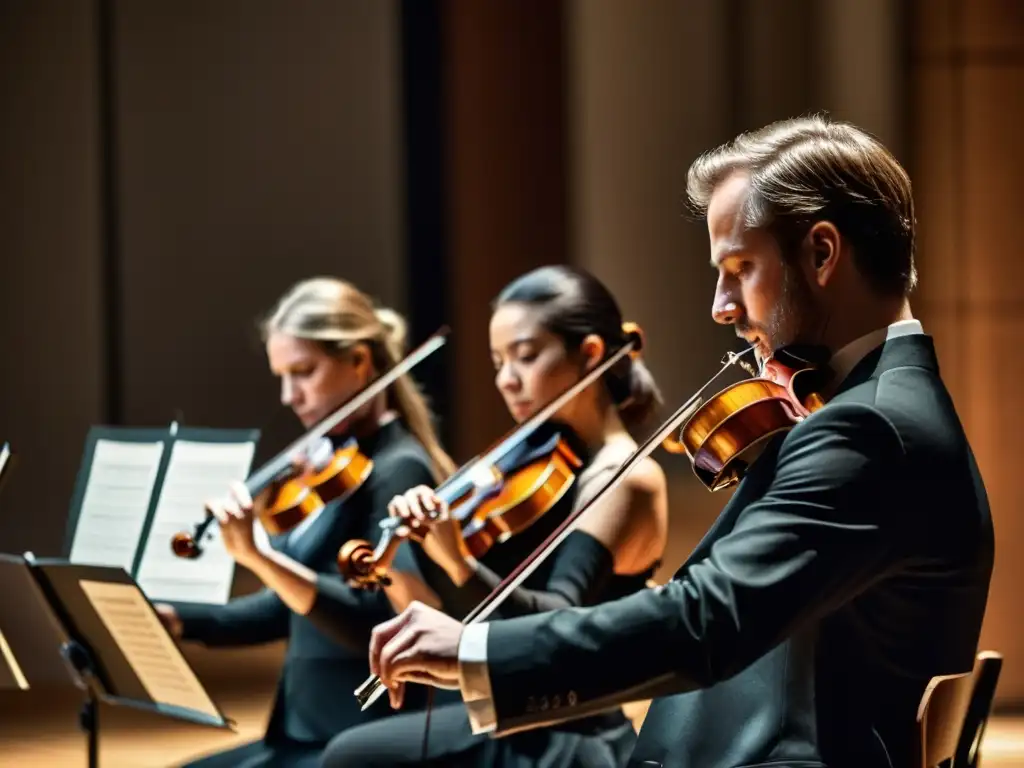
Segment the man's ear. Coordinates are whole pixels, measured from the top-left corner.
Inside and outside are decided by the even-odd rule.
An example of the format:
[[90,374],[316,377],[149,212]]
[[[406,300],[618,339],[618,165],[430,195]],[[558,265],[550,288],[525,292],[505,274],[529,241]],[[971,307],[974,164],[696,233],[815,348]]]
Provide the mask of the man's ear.
[[583,357],[584,373],[588,372],[600,364],[605,356],[605,350],[606,346],[604,341],[598,334],[590,334],[584,338],[580,346],[580,352]]
[[832,278],[843,250],[843,244],[841,236],[837,228],[829,221],[818,221],[808,231],[803,244],[805,250],[810,256],[808,267],[810,276],[819,287],[825,287]]

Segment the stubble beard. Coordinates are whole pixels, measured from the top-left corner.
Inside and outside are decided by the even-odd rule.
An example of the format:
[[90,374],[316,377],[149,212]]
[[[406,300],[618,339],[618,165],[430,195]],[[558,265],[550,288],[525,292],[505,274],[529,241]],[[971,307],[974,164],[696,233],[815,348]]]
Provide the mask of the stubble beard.
[[779,301],[766,326],[772,354],[780,348],[798,343],[805,344],[816,343],[824,326],[825,317],[818,307],[810,290],[797,268],[787,261],[784,265],[782,286]]

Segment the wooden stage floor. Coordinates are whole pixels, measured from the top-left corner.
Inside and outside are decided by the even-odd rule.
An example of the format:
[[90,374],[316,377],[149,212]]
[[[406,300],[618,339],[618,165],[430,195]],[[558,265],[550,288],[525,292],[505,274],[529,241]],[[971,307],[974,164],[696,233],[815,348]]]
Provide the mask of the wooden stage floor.
[[[229,678],[216,676],[217,672],[224,673],[224,668],[197,670],[205,681],[209,672],[212,678],[207,684],[211,693],[228,716],[237,722],[237,733],[232,733],[186,725],[144,713],[104,708],[100,714],[100,767],[105,768],[170,768],[209,751],[225,749],[259,737],[268,717],[275,670],[266,657],[244,667],[254,674]],[[14,768],[78,768],[87,764],[85,736],[77,728],[77,714],[80,700],[75,689],[56,691],[0,691],[0,766]],[[984,746],[984,768],[1024,768],[1024,716],[998,716],[990,723]],[[631,708],[635,723],[641,722],[646,706]],[[242,660],[236,656],[233,666]],[[352,695],[344,690],[338,695]]]
[[[178,725],[163,719],[121,711],[101,711],[100,764],[101,768],[164,768],[177,765],[204,752],[227,748],[259,737],[268,713],[267,697],[241,695],[220,698],[226,713],[238,721],[238,734],[222,733],[202,728]],[[85,739],[76,730],[76,710],[74,701],[66,696],[60,702],[18,702],[6,691],[0,697],[0,765],[21,768],[76,768],[86,765]],[[990,723],[984,747],[984,768],[1024,768],[1024,717],[1000,716]]]

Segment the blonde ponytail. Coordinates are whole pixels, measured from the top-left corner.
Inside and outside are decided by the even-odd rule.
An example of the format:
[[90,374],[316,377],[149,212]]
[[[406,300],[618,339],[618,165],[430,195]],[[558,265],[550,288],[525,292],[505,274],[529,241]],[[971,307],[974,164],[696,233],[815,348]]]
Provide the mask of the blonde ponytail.
[[[411,378],[407,375],[399,378],[392,386],[390,396],[394,406],[409,429],[424,447],[431,459],[435,481],[439,483],[451,475],[458,467],[442,447],[433,425],[431,413],[425,398]],[[388,308],[377,308],[374,313],[384,330],[383,345],[390,368],[404,357],[406,349],[407,324],[399,314]]]
[[396,363],[404,357],[406,351],[407,333],[407,325],[403,317],[392,309],[384,307],[379,307],[374,310],[375,316],[383,329],[382,341],[391,360]]
[[[407,324],[403,317],[390,308],[374,307],[370,298],[347,282],[333,278],[322,277],[303,281],[292,288],[279,302],[276,308],[262,324],[264,339],[272,331],[281,331],[293,336],[317,341],[334,350],[345,349],[358,342],[370,343],[378,373],[385,373],[405,356]],[[436,481],[440,483],[455,471],[456,465],[443,448],[437,436],[426,400],[409,375],[403,375],[388,390],[389,404],[396,410],[407,427],[428,453]]]

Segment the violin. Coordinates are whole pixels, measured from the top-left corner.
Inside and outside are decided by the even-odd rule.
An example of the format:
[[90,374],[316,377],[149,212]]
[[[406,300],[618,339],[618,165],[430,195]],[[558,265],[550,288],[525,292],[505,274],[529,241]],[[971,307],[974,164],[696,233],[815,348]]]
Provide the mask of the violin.
[[[459,523],[465,552],[479,559],[495,544],[523,531],[552,508],[570,489],[584,463],[571,445],[572,439],[561,429],[556,427],[524,437],[509,438],[496,445],[497,460],[478,459],[460,470],[434,491],[448,505],[453,519]],[[387,572],[402,541],[409,537],[422,543],[422,535],[412,530],[402,518],[389,518],[380,524],[384,532],[376,549],[366,540],[350,540],[338,551],[337,564],[340,573],[351,585],[370,589],[392,584]]]
[[725,388],[699,407],[682,428],[678,440],[669,440],[665,446],[670,452],[679,453],[681,448],[690,458],[695,475],[712,492],[727,488],[739,482],[748,468],[771,438],[790,429],[824,404],[824,399],[818,390],[823,381],[822,369],[816,364],[800,357],[793,351],[782,348],[764,362],[760,373],[756,373],[747,363],[738,361],[753,377]]
[[[589,502],[572,511],[544,542],[498,585],[491,594],[462,620],[464,626],[486,620],[541,564],[575,529],[584,515],[619,486],[634,468],[661,445],[672,454],[688,454],[696,473],[698,460],[704,463],[698,477],[712,490],[728,487],[722,482],[727,478],[737,483],[748,467],[748,453],[774,435],[794,427],[808,415],[825,404],[824,398],[812,383],[820,380],[808,374],[823,371],[817,364],[781,350],[764,363],[759,374],[739,359],[753,347],[739,353],[728,353],[719,371],[710,379],[621,464]],[[704,403],[701,394],[733,364],[739,364],[753,377],[724,389]],[[386,691],[377,675],[372,675],[353,692],[364,711]],[[671,437],[678,428],[679,438]]]
[[[351,398],[245,480],[244,484],[251,497],[255,498],[268,489],[272,489],[272,496],[259,513],[259,520],[269,535],[275,536],[289,531],[331,502],[348,496],[365,483],[373,470],[373,461],[360,452],[357,441],[352,437],[335,451],[327,434],[444,344],[448,329],[442,328],[418,348]],[[190,532],[179,532],[172,537],[171,549],[180,558],[193,559],[202,555],[202,541],[215,517],[208,510],[205,518]],[[295,457],[305,454],[306,460],[300,467]]]
[[[644,343],[640,327],[629,322],[622,327],[628,340],[621,348],[482,455],[470,461],[434,491],[448,505],[452,518],[458,522],[465,552],[479,559],[495,544],[522,532],[549,511],[571,488],[585,464],[573,446],[576,438],[565,427],[549,422],[550,418],[576,395],[591,385],[628,354],[637,358]],[[401,518],[389,518],[380,524],[384,532],[376,549],[366,540],[352,540],[343,545],[337,556],[338,569],[347,582],[355,586],[371,589],[392,584],[387,571],[402,541],[408,537],[422,542],[422,535],[416,532]]]

